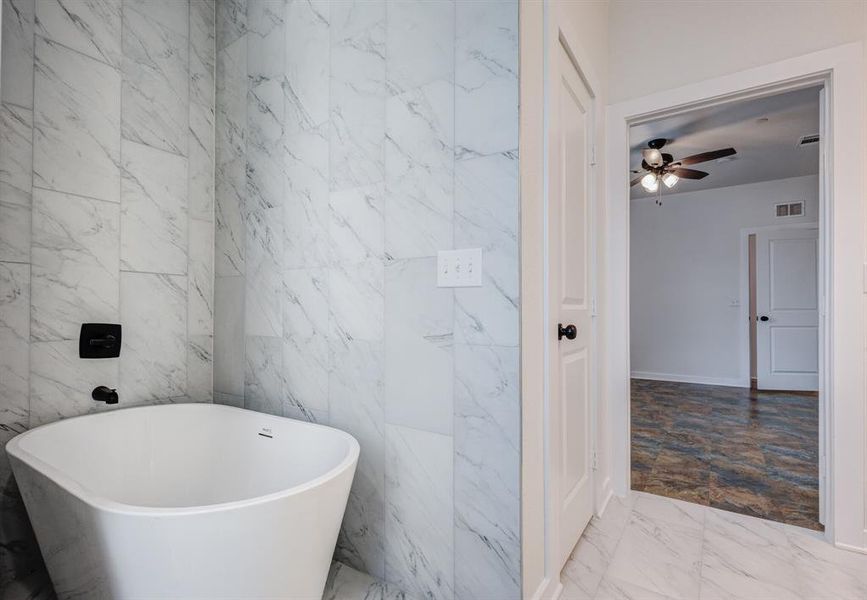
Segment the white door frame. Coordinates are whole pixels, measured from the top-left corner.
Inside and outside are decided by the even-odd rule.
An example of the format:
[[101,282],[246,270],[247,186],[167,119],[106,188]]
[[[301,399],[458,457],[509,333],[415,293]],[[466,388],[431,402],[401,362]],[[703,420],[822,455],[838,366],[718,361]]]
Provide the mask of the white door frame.
[[828,324],[821,343],[827,350],[826,403],[830,417],[827,421],[828,457],[828,498],[826,514],[826,537],[838,546],[863,551],[867,548],[867,529],[865,525],[865,353],[864,298],[867,269],[864,264],[863,168],[865,163],[863,50],[861,43],[852,43],[608,106],[606,117],[608,198],[606,215],[607,261],[605,266],[608,309],[605,321],[608,371],[604,387],[611,417],[613,490],[620,495],[628,494],[630,483],[629,229],[629,126],[690,108],[717,104],[820,84],[825,86],[829,120],[827,128],[827,180],[830,191],[820,219],[827,235]]

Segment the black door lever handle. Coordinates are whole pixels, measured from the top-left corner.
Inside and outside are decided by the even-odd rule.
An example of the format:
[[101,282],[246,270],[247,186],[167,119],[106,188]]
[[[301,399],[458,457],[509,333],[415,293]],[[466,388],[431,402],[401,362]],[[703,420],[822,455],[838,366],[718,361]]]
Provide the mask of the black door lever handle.
[[564,327],[561,323],[558,323],[558,340],[562,340],[563,336],[570,340],[574,340],[577,335],[577,329],[574,324],[570,324]]
[[759,317],[759,319],[760,321],[765,322],[769,321],[769,317],[765,315],[763,315]]

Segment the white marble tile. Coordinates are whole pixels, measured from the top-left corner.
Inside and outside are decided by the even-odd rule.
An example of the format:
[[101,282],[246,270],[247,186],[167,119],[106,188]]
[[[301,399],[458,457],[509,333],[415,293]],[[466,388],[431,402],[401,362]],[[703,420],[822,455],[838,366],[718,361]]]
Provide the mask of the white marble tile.
[[159,273],[185,274],[187,269],[187,161],[184,157],[152,147],[124,140],[122,144],[121,219],[121,268],[125,270]]
[[378,341],[383,339],[384,299],[384,268],[379,260],[370,260],[361,263],[349,265],[336,265],[329,269],[330,335],[346,339]]
[[640,516],[656,521],[673,523],[686,527],[692,527],[697,530],[703,529],[707,511],[703,506],[696,504],[679,500],[641,492],[633,492],[635,496],[633,511]]
[[454,581],[453,446],[451,437],[393,425],[386,425],[386,579],[400,588],[423,597],[448,599],[454,597]]
[[275,79],[265,79],[249,90],[247,100],[247,143],[246,147],[247,165],[247,202],[251,210],[265,210],[282,206],[284,191],[284,163],[282,154],[283,142],[283,91],[279,81]]
[[2,0],[2,48],[1,52],[3,64],[0,74],[0,97],[3,101],[26,107],[33,107],[33,94],[34,26],[35,0]]
[[21,262],[30,262],[31,238],[31,194],[13,187],[0,181],[0,261]]
[[247,40],[248,48],[247,57],[248,75],[252,86],[256,85],[263,80],[278,80],[282,78],[284,70],[284,50],[285,20],[287,0],[248,0],[247,11]]
[[237,396],[220,392],[214,392],[213,399],[213,403],[237,407],[238,408],[244,408],[244,396]]
[[119,314],[119,204],[34,188],[33,206],[31,335],[34,340],[42,341],[59,340],[78,340],[81,322],[118,322]]
[[658,594],[666,595],[684,600],[696,598],[699,592],[702,549],[702,532],[691,524],[686,527],[652,519],[633,513],[624,531],[606,575],[613,579],[640,586]]
[[323,268],[311,269],[293,269],[284,271],[281,294],[282,300],[283,372],[285,379],[285,402],[300,409],[328,411],[328,392],[329,370],[327,273]]
[[213,107],[191,103],[189,111],[190,126],[188,141],[188,183],[189,215],[194,218],[213,222],[215,218],[215,144],[214,121],[215,117]]
[[[216,166],[244,158],[246,153],[247,99],[248,85],[246,68],[247,56],[246,39],[240,39],[231,45],[218,51],[216,71]],[[220,2],[218,6],[224,6],[228,2]]]
[[458,598],[494,597],[504,599],[521,597],[520,494],[520,418],[519,349],[513,348],[473,347],[459,344],[455,349],[454,463],[455,467],[455,591]]
[[190,335],[201,335],[212,336],[214,332],[214,232],[213,223],[190,218],[189,223],[188,305],[188,326]]
[[474,2],[457,2],[456,7],[455,92],[455,113],[456,149],[458,157],[467,157],[513,150],[518,147],[518,0],[479,0]]
[[454,359],[453,334],[453,294],[450,288],[436,288],[436,258],[391,261],[385,269],[385,352],[386,369],[385,386],[386,422],[450,435],[453,427]]
[[393,95],[414,89],[437,80],[454,81],[455,36],[455,2],[451,0],[432,2],[425,0],[387,0],[387,64],[388,88]]
[[283,415],[283,384],[281,353],[282,340],[277,337],[255,336],[246,335],[246,357],[244,379],[244,386],[245,408],[256,411],[277,415]]
[[336,555],[341,561],[381,578],[385,576],[384,546],[385,542],[385,445],[383,397],[384,393],[384,359],[382,343],[357,340],[346,341],[337,339],[331,342],[331,369],[329,383],[329,405],[331,425],[350,433],[359,441],[361,452],[338,541]]
[[483,251],[483,287],[456,289],[456,339],[470,344],[516,346],[519,338],[519,329],[518,180],[518,159],[513,153],[506,153],[460,161],[455,164],[455,247],[462,248],[480,247]]
[[213,350],[213,337],[209,335],[190,335],[187,348],[187,383],[186,388],[189,399],[194,402],[211,402],[213,398],[213,379],[214,373]]
[[794,527],[783,527],[793,551],[797,586],[800,594],[805,598],[821,598],[825,597],[843,600],[856,600],[867,598],[867,555],[837,548],[824,538],[822,534]]
[[121,272],[121,321],[123,325],[123,349],[120,359],[120,376],[123,396],[131,402],[144,402],[184,395],[187,381],[187,280],[185,276]]
[[366,573],[337,562],[333,562],[328,577],[322,600],[383,600],[385,586],[384,582],[373,577]]
[[118,201],[120,150],[120,99],[121,78],[117,70],[105,64],[37,36],[35,57],[34,142],[33,183],[37,186],[112,201]]
[[10,104],[0,104],[0,181],[25,192],[30,192],[32,186],[33,130],[33,111]]
[[186,156],[189,89],[188,71],[189,63],[189,14],[188,3],[174,0],[139,0],[124,5],[123,18],[123,49],[122,130],[123,138]]
[[215,211],[215,272],[217,276],[231,276],[244,274],[246,270],[245,258],[246,246],[245,200],[246,196],[246,162],[244,158],[240,158],[218,166],[216,170]]
[[[672,597],[654,592],[635,584],[606,577],[602,581],[596,594],[593,598],[595,600],[676,600]],[[565,593],[560,597],[564,600],[573,600],[573,598]]]
[[708,510],[706,514],[701,574],[701,599],[712,599],[799,598],[801,589],[797,580],[793,552],[786,535],[780,526],[771,522],[717,510]]
[[561,580],[565,586],[563,598],[593,598],[598,589],[631,514],[632,500],[613,497],[609,502],[601,518],[592,518],[562,571]]
[[408,258],[435,255],[438,250],[451,248],[453,239],[452,221],[454,206],[454,87],[450,82],[440,80],[389,98],[387,104],[387,137],[385,153],[386,174],[385,243],[386,253],[395,258]]
[[26,264],[0,262],[0,400],[0,431],[22,432],[28,426],[29,396],[29,360],[30,266]]
[[285,221],[284,268],[294,268],[324,266],[330,263],[331,249],[328,236],[329,210],[329,189],[328,182],[329,164],[328,123],[321,126],[308,129],[297,129],[286,134],[284,155],[286,180],[286,192],[284,204]]
[[333,261],[340,263],[353,263],[371,259],[384,259],[384,185],[378,184],[357,188],[353,188],[331,193],[330,198],[329,240]]
[[239,39],[246,33],[247,27],[247,14],[248,0],[219,0],[216,4],[216,40],[218,50],[225,48]]
[[122,59],[121,44],[121,2],[117,0],[37,0],[36,5],[36,18],[35,25],[37,34],[113,66],[120,68]]
[[329,0],[289,0],[286,11],[285,52],[286,120],[287,130],[296,127],[308,129],[327,122],[329,114],[330,32],[329,34],[330,4]]
[[245,350],[244,327],[244,305],[245,287],[244,278],[240,276],[230,277],[216,276],[215,281],[214,388],[218,392],[243,398],[244,390]]
[[253,210],[247,217],[245,325],[245,335],[283,337],[282,317],[282,272],[280,266],[283,239],[282,224],[282,209]]
[[215,0],[190,0],[189,5],[190,14],[189,31],[189,59],[190,103],[213,108],[215,100],[215,68],[216,58],[215,35]]
[[[124,407],[130,400],[130,396],[118,384],[118,359],[87,360],[78,358],[78,340],[35,342],[31,344],[30,403],[30,428],[60,419],[107,409],[104,403],[95,402],[91,396],[92,389],[101,385],[118,389],[120,401],[117,407]],[[123,341],[126,345],[126,334]]]
[[331,4],[331,83],[330,90],[331,122],[330,138],[331,156],[331,190],[337,190],[365,185],[382,181],[384,176],[385,109],[384,101],[386,93],[385,77],[386,61],[385,0],[351,0]]

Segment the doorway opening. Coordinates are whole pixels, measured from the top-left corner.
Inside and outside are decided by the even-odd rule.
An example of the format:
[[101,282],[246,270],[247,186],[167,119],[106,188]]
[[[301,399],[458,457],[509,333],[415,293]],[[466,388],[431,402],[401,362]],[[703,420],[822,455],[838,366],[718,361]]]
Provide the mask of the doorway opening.
[[824,476],[823,396],[824,260],[824,85],[819,83],[776,93],[671,113],[630,126],[629,289],[631,489],[822,531]]

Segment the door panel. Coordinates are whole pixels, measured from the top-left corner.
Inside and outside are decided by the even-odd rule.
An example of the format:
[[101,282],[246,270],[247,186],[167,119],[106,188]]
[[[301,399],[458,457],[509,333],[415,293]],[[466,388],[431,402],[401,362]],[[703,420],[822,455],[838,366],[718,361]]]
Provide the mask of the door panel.
[[782,390],[818,390],[818,229],[779,229],[756,234],[756,299],[759,318],[757,325],[757,376],[759,389]]
[[[548,217],[548,249],[549,405],[552,473],[550,488],[556,514],[553,520],[559,553],[559,567],[564,564],[590,519],[593,506],[591,404],[591,375],[595,359],[592,345],[591,300],[590,192],[591,96],[565,49],[558,45],[559,53],[552,69],[553,92],[550,113]],[[558,340],[558,324],[576,326],[575,338]]]

